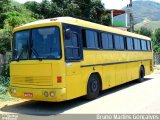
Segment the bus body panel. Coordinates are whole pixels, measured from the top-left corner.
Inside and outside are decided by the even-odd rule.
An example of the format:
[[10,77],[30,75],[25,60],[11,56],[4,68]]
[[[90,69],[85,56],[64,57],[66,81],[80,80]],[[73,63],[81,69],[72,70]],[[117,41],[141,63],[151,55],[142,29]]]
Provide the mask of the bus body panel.
[[67,95],[67,99],[72,99],[78,97],[78,96],[83,94],[82,89],[83,82],[81,76],[82,78],[81,74],[82,76],[81,72],[80,63],[78,62],[72,62],[74,63],[70,62],[72,63],[66,63],[66,79]]
[[[60,28],[61,48],[62,55],[61,59],[57,60],[28,60],[12,61],[10,65],[11,77],[11,83],[9,89],[11,96],[27,99],[39,100],[46,101],[63,101],[68,100],[82,96],[87,95],[87,86],[89,78],[92,74],[98,74],[101,80],[102,84],[102,90],[104,90],[139,78],[139,74],[140,66],[144,66],[145,72],[145,76],[153,72],[153,55],[152,51],[138,51],[116,50],[109,50],[93,49],[95,50],[89,49],[81,48],[82,59],[78,61],[66,61],[65,55],[66,53],[64,41],[64,33],[65,33],[63,24],[69,24],[64,26],[68,29],[70,27],[73,32],[77,33],[78,38],[81,42],[81,47],[83,47],[83,41],[82,30],[86,28],[90,28],[96,30],[101,30],[104,32],[110,32],[118,34],[125,35],[134,36],[134,34],[117,30],[88,22],[80,21],[73,21],[70,19],[67,21],[62,22],[62,21],[57,22],[55,18],[52,20],[45,20],[48,22],[39,22],[31,24],[25,25],[15,29],[14,32],[20,31],[22,30],[42,27],[51,26],[57,26]],[[135,37],[143,38],[144,39],[149,40],[149,38],[143,36],[135,35]],[[48,98],[44,96],[45,92],[49,93],[48,94]],[[31,92],[33,96],[25,96],[25,93],[30,95]],[[53,92],[55,96],[50,96],[51,92]],[[16,93],[13,91],[16,90]]]

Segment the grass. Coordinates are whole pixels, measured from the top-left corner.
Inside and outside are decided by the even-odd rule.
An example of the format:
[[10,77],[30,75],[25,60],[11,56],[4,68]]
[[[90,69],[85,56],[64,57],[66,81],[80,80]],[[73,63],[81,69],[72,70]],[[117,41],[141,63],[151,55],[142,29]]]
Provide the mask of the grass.
[[0,102],[12,101],[15,100],[13,101],[17,100],[17,98],[11,97],[9,93],[8,92],[8,88],[6,87],[2,84],[0,84]]
[[17,98],[11,97],[9,93],[8,92],[5,94],[0,94],[0,102],[13,101],[17,101]]

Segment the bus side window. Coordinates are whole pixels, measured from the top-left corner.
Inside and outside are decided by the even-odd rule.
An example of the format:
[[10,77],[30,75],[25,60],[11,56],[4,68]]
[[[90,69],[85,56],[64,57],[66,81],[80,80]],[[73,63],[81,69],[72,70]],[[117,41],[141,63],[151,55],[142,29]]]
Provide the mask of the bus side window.
[[150,51],[151,49],[151,45],[150,41],[147,41],[147,50]]
[[124,50],[124,37],[119,35],[114,35],[114,39],[115,47],[116,50]]
[[113,43],[112,34],[108,33],[101,33],[102,47],[102,49],[113,49]]
[[141,47],[143,51],[146,51],[147,49],[147,44],[145,40],[141,40]]
[[135,39],[134,37],[134,44],[135,50],[141,50],[140,41],[139,39]]
[[65,40],[65,54],[66,60],[80,60],[80,50],[78,38],[78,34],[75,32],[71,32],[71,37],[70,38]]
[[120,49],[123,50],[124,50],[125,46],[124,45],[124,37],[122,36],[121,35],[119,39],[120,41]]
[[82,31],[84,32],[82,33],[84,37],[85,35],[85,38],[83,42],[83,47],[90,49],[98,49],[99,48],[98,45],[99,47],[98,37],[98,33],[95,31],[89,30],[84,30],[86,31]]
[[131,37],[127,37],[126,39],[127,43],[127,49],[129,50],[133,50],[133,41]]
[[114,39],[115,49],[120,49],[120,45],[119,36],[118,35],[114,35]]

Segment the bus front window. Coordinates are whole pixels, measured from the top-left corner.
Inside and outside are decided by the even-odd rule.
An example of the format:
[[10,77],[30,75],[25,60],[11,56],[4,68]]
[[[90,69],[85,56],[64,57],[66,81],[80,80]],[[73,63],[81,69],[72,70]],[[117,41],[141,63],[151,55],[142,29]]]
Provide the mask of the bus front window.
[[14,44],[14,50],[13,59],[17,59],[15,60],[22,59],[28,59],[28,53],[29,39],[29,30],[25,30],[27,31],[23,31],[17,32],[14,36],[14,41],[15,39]]
[[42,28],[37,28],[29,30],[17,32],[14,35],[14,46],[13,59],[17,60],[34,59],[59,59],[61,56],[60,38],[59,28],[57,27],[46,27]]
[[60,38],[59,31],[58,27],[50,27],[48,28],[43,28],[33,29],[32,32],[32,42],[31,46],[32,52],[31,57],[32,59],[36,59],[38,56],[38,58],[51,59],[59,59],[61,55],[60,54]]

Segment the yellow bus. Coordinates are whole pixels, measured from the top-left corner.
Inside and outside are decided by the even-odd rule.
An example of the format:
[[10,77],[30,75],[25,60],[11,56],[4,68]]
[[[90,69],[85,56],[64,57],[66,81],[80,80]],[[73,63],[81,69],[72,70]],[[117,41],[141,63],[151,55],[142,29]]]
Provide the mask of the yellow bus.
[[49,19],[41,20],[20,26],[14,29],[13,50],[13,59],[10,65],[10,85],[9,89],[11,96],[20,98],[44,101],[51,101],[58,102],[73,99],[84,95],[87,99],[94,99],[98,97],[100,91],[137,79],[140,83],[144,80],[144,76],[153,72],[153,56],[150,38],[144,36],[113,28],[82,20],[70,17],[58,17]]

